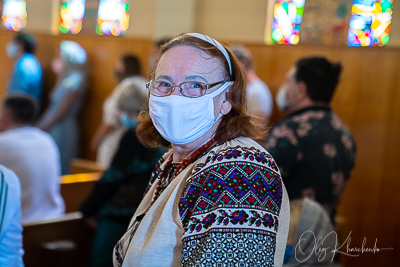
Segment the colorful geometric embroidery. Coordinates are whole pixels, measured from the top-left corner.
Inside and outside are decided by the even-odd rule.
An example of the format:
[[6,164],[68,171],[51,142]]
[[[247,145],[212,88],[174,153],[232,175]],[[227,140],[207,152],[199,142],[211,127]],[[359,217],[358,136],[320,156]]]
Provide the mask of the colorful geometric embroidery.
[[229,147],[218,152],[218,154],[213,153],[213,151],[209,154],[212,154],[207,158],[206,163],[213,163],[216,161],[221,162],[222,160],[239,159],[246,160],[255,161],[262,164],[267,167],[275,171],[278,171],[278,167],[273,159],[270,154],[261,151],[253,147],[249,148],[245,148],[240,146],[233,147],[235,148]]
[[120,240],[119,241],[114,248],[115,254],[116,263],[118,264],[118,267],[122,267],[123,262],[131,241],[136,231],[137,230],[144,215],[142,215],[144,214],[137,216],[133,223],[128,227],[127,233],[129,233],[129,238],[128,242],[124,243],[126,244],[125,249],[122,241],[124,237]]
[[186,267],[197,266],[246,266],[244,267],[257,266],[261,267],[268,266],[274,266],[274,257],[276,246],[276,239],[272,236],[254,233],[236,233],[214,232],[208,232],[206,238],[189,240],[183,243],[182,252],[182,266]]
[[162,169],[161,168],[162,163],[163,164],[165,160],[164,155],[158,162],[155,167],[151,175],[151,177],[143,195],[143,197],[145,196],[151,187],[154,182],[162,172],[164,170]]
[[[210,209],[215,206],[221,204],[251,205],[265,207],[272,211],[279,212],[282,196],[282,183],[279,174],[275,171],[277,168],[275,163],[268,153],[256,153],[260,151],[253,148],[248,149],[246,148],[236,147],[235,149],[229,148],[218,153],[208,157],[206,167],[191,175],[184,187],[179,204],[179,208],[182,224],[184,228],[188,225],[192,213],[196,211],[202,211]],[[264,166],[272,166],[268,169]],[[210,165],[215,162],[216,164]]]
[[[190,239],[202,237],[205,232],[210,231],[219,232],[224,231],[228,232],[232,231],[239,231],[257,233],[261,233],[274,236],[276,235],[279,225],[277,212],[271,212],[266,209],[261,209],[255,206],[221,205],[220,205],[210,210],[206,210],[203,212],[198,212],[192,213],[188,227],[185,230],[182,240],[184,241]],[[239,230],[234,228],[242,228]]]
[[252,148],[237,147],[211,151],[204,164],[196,166],[184,186],[179,203],[179,210],[184,233],[183,237],[182,266],[273,266],[276,242],[276,235],[279,224],[279,214],[282,201],[282,183],[276,163],[268,153]]

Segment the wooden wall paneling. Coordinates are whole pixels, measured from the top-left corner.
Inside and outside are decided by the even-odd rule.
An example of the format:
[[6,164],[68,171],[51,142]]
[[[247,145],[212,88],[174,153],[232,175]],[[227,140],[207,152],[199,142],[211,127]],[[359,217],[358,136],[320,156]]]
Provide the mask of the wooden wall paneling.
[[[265,46],[253,44],[247,44],[254,56],[256,71],[261,78],[267,83],[274,95],[283,81],[285,72],[301,57],[313,55],[323,55],[334,61],[341,61],[344,67],[339,85],[335,94],[332,104],[335,111],[344,123],[350,128],[356,141],[358,149],[355,170],[347,186],[338,212],[348,220],[348,228],[351,232],[351,247],[361,247],[365,237],[368,247],[373,247],[376,237],[378,247],[390,247],[399,248],[399,232],[398,228],[400,219],[398,212],[400,204],[400,199],[395,197],[400,185],[396,175],[400,170],[397,160],[400,159],[399,129],[400,125],[400,102],[398,98],[400,88],[399,67],[400,50],[396,49],[374,48],[360,48],[317,46]],[[385,266],[395,266],[395,254],[391,251],[382,251],[376,254],[366,253],[356,258],[345,257],[346,266],[374,266],[383,262]],[[276,112],[271,119],[274,123],[284,116]],[[382,218],[383,213],[388,215],[388,219]],[[390,176],[396,177],[391,180]]]
[[0,31],[0,100],[3,99],[6,94],[6,90],[8,81],[9,80],[9,76],[12,70],[12,60],[6,56],[6,44],[14,38],[14,33],[10,32]]
[[[400,211],[400,201],[393,201],[394,199],[398,199],[399,191],[399,169],[400,127],[400,55],[392,55],[397,63],[393,70],[395,73],[397,78],[394,85],[390,90],[390,101],[388,101],[388,111],[385,144],[384,159],[382,171],[383,173],[382,185],[379,189],[380,196],[379,201],[381,218],[381,223],[376,225],[376,231],[382,231],[382,226],[384,226],[385,232],[392,234],[383,234],[379,236],[377,242],[379,247],[387,247],[386,243],[391,245],[395,250],[385,252],[390,258],[399,260],[398,252],[397,252],[400,247],[400,233],[399,229],[400,223],[400,216],[390,216],[395,211]],[[383,266],[391,266],[392,261],[380,253],[378,259]]]

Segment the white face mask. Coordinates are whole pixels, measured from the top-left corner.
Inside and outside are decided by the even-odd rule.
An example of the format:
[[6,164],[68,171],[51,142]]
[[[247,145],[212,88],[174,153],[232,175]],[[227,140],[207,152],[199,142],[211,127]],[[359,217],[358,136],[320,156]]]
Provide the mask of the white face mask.
[[278,90],[277,95],[276,93],[275,99],[277,106],[279,110],[279,111],[284,112],[287,110],[288,106],[287,98],[286,93],[286,88],[284,87],[280,87]]
[[222,117],[221,112],[215,119],[214,98],[226,90],[232,82],[225,82],[222,86],[215,91],[198,98],[191,98],[178,95],[172,95],[161,97],[150,95],[149,104],[149,112],[155,127],[162,136],[171,143],[180,145],[183,144],[187,144],[199,138],[209,131],[218,119]]

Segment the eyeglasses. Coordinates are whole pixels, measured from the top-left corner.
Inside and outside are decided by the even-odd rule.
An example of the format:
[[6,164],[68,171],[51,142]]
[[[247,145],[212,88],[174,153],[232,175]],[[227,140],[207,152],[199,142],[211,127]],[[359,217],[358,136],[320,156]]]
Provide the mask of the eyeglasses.
[[146,88],[149,89],[150,93],[156,96],[162,96],[162,97],[166,96],[171,95],[174,90],[178,87],[180,91],[183,96],[193,98],[200,97],[206,94],[206,91],[218,85],[226,82],[227,81],[222,81],[210,84],[206,84],[201,82],[196,81],[192,81],[184,82],[178,85],[174,85],[166,81],[161,81],[151,80],[146,84]]

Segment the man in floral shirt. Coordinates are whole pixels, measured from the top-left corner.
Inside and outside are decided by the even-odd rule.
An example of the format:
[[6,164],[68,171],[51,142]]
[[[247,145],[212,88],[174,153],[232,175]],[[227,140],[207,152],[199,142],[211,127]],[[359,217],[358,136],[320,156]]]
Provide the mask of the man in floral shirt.
[[276,161],[281,171],[287,190],[290,199],[309,197],[321,203],[327,210],[333,219],[347,180],[350,176],[354,165],[355,153],[355,144],[350,132],[333,111],[329,105],[338,82],[342,66],[338,63],[334,64],[321,57],[312,57],[299,60],[287,73],[285,81],[280,88],[276,96],[276,101],[279,109],[290,115],[273,127],[268,138],[263,145],[270,153]]

